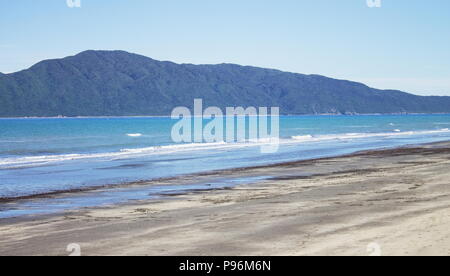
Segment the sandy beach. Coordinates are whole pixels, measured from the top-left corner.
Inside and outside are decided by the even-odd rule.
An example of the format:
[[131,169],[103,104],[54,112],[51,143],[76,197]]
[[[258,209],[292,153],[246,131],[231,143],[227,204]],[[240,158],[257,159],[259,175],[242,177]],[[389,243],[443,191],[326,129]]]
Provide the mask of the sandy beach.
[[141,201],[132,204],[86,209],[55,215],[0,220],[0,255],[68,255],[67,246],[74,243],[79,244],[83,255],[275,255],[450,255],[450,142],[420,146],[365,152],[345,156],[241,169],[229,170],[158,181],[158,185],[184,182],[209,181],[223,177],[236,177],[267,176],[268,180],[255,184],[241,185],[231,189],[175,195],[163,200]]

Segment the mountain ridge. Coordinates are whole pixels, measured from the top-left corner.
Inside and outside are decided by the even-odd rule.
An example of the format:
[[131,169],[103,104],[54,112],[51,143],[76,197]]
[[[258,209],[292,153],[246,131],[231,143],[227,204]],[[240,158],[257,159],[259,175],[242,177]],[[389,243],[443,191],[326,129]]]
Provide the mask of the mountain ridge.
[[87,50],[76,55],[58,59],[44,60],[22,71],[6,74],[0,73],[0,117],[38,117],[71,116],[151,116],[170,115],[171,110],[178,105],[192,108],[194,98],[203,98],[205,106],[217,106],[223,108],[229,106],[279,106],[282,114],[300,115],[307,114],[391,114],[414,113],[450,113],[450,97],[438,96],[419,96],[396,90],[383,90],[371,88],[364,84],[347,80],[340,80],[318,75],[308,75],[272,69],[226,63],[211,65],[178,64],[170,61],[159,61],[144,56],[123,51],[105,51]]

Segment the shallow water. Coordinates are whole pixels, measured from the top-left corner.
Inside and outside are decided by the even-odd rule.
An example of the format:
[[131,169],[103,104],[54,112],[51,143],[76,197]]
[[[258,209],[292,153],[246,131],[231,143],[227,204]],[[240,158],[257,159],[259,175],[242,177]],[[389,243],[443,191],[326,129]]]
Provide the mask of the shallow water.
[[[172,127],[177,121],[166,118],[109,118],[43,119],[0,119],[0,197],[16,197],[57,191],[159,178],[221,169],[251,166],[337,155],[363,150],[449,140],[450,136],[450,115],[430,115],[378,116],[296,116],[280,118],[280,147],[277,153],[263,154],[260,150],[263,142],[232,143],[174,144],[170,135]],[[131,200],[151,197],[152,192],[145,188],[142,193],[139,189],[123,192],[119,189],[109,190],[103,193],[91,193],[88,197],[71,199],[52,209],[56,210],[116,203]],[[37,213],[46,212],[45,201],[38,200],[21,206],[0,206],[0,217],[36,213],[31,210],[41,210]],[[181,185],[174,190],[187,189]]]

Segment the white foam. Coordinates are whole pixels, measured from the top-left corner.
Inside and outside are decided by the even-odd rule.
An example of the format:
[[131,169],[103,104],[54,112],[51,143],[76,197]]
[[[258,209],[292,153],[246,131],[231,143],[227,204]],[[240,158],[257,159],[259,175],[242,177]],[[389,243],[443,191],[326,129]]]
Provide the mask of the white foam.
[[[267,137],[269,138],[265,138],[251,139],[246,142],[249,143],[266,144],[271,144],[279,142],[280,140],[279,138],[271,137]],[[244,142],[245,144],[245,141]]]
[[140,133],[133,133],[131,134],[127,134],[127,136],[132,137],[140,137],[143,135]]
[[309,141],[314,139],[315,138],[311,135],[304,135],[300,136],[292,136],[292,139],[299,141]]
[[323,135],[310,135],[292,136],[292,139],[275,139],[271,138],[254,140],[236,143],[219,142],[213,143],[204,143],[176,144],[150,147],[130,149],[123,149],[117,152],[112,152],[88,154],[73,154],[18,157],[0,158],[0,168],[12,168],[20,166],[37,166],[64,161],[89,159],[110,160],[121,158],[137,157],[142,156],[168,154],[183,152],[205,150],[222,150],[235,149],[249,147],[255,147],[274,143],[289,144],[316,142],[324,141],[360,139],[375,137],[397,137],[416,135],[438,134],[443,133],[450,133],[448,127],[440,130],[426,131],[391,132],[387,133],[351,133]]
[[148,153],[167,150],[171,151],[176,150],[189,150],[202,148],[201,149],[212,147],[215,147],[223,145],[227,145],[227,143],[223,142],[218,142],[216,143],[198,143],[182,144],[178,144],[162,146],[158,146],[142,148],[132,149],[123,149],[119,152],[124,153],[130,153],[134,154],[143,153]]
[[333,140],[337,140],[358,139],[376,137],[381,137],[404,136],[419,135],[434,134],[445,133],[450,132],[448,128],[446,129],[437,130],[429,131],[407,131],[403,132],[400,130],[394,130],[394,132],[380,133],[348,133],[342,134],[320,135],[314,136],[310,135],[296,136],[292,136],[291,138],[298,141],[305,142],[312,142]]

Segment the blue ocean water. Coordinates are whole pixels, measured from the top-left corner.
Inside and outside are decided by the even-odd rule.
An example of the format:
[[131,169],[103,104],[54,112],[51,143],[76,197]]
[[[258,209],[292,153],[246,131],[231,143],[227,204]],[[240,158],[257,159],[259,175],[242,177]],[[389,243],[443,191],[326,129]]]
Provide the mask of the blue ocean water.
[[[280,117],[280,149],[275,153],[261,153],[259,142],[173,144],[171,137],[172,126],[178,121],[168,118],[67,118],[31,119],[0,119],[0,199],[111,184],[115,184],[230,168],[242,167],[345,154],[361,150],[401,146],[403,145],[450,140],[450,115],[375,115],[371,116],[292,116]],[[146,189],[142,196],[137,196],[138,192],[129,191],[113,196],[88,195],[91,200],[80,199],[69,204],[54,203],[64,209],[112,203],[135,199],[145,198],[149,193]],[[34,201],[31,205],[0,205],[0,218],[25,214],[40,213],[36,210],[47,210]],[[216,185],[227,186],[227,181]],[[186,188],[181,185],[178,189],[182,190]]]

